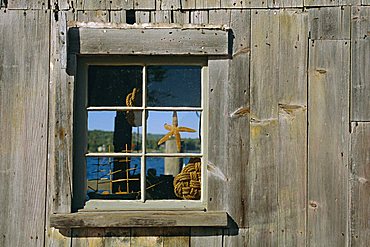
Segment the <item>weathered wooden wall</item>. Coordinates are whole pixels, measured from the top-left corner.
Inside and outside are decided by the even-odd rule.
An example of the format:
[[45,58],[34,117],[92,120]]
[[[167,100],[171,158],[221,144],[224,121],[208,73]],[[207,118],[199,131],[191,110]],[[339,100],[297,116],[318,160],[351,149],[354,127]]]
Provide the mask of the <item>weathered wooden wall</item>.
[[[370,246],[370,28],[370,0],[253,0],[249,1],[193,0],[78,0],[0,0],[0,179],[0,246],[261,246]],[[226,210],[233,220],[228,229],[186,227],[175,229],[162,228],[102,229],[59,230],[49,227],[49,215],[53,213],[68,213],[71,209],[72,183],[72,148],[73,71],[67,71],[67,55],[67,20],[122,23],[134,18],[137,23],[224,24],[231,27],[233,35],[233,47],[229,58],[209,59],[210,75],[209,96],[210,114],[209,144],[209,210]]]

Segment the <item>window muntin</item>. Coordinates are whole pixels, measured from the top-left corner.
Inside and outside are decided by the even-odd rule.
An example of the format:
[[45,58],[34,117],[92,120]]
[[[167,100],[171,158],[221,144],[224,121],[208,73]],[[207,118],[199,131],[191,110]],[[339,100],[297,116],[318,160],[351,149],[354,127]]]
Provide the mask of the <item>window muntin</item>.
[[[134,112],[141,122],[125,133],[130,133],[134,145],[123,147],[121,143],[119,149],[110,141],[110,147],[91,148],[90,144],[85,156],[86,164],[95,164],[96,170],[92,172],[90,167],[86,167],[86,174],[89,197],[88,205],[90,201],[100,200],[97,204],[113,200],[122,205],[122,209],[128,208],[127,203],[138,201],[156,205],[157,200],[171,200],[170,208],[186,208],[187,204],[194,207],[197,202],[204,209],[205,177],[204,166],[206,141],[204,137],[206,133],[206,111],[204,103],[204,85],[206,81],[207,66],[204,62],[175,64],[171,58],[170,62],[135,63],[104,65],[98,63],[86,64],[88,72],[87,79],[87,100],[86,105],[87,121],[90,126],[91,120],[105,114],[111,124],[119,114],[126,115],[127,111]],[[190,201],[174,197],[171,186],[173,179],[164,174],[172,171],[165,171],[164,163],[178,163],[186,164],[190,159],[201,158],[202,170],[202,196],[200,200]],[[158,133],[154,133],[159,123],[171,125],[174,112],[177,116],[179,124],[195,121],[187,127],[196,129],[196,133],[181,132],[182,140],[180,153],[176,147],[169,151],[164,148],[165,144],[157,146],[149,145],[154,140],[150,135],[157,134],[154,139],[158,138]],[[129,73],[135,80],[134,86],[138,89],[140,99],[130,106],[126,105],[125,96],[135,88],[131,85],[127,88],[121,89],[125,93],[117,92],[119,87],[112,82],[116,77],[108,74],[111,67],[117,76],[126,76],[120,83],[130,82]],[[131,166],[123,165],[120,170],[124,170],[129,176],[117,176],[117,169],[112,167],[112,163],[119,167],[119,162],[124,163],[128,161]],[[110,80],[105,89],[98,82],[99,75]],[[166,80],[161,79],[157,74],[159,70],[170,71]],[[113,92],[113,98],[105,97],[99,98],[97,92]],[[173,81],[177,86],[176,75],[183,87],[176,87],[169,82]],[[91,133],[92,129],[89,125],[87,131],[89,135],[87,143],[91,143]],[[119,189],[116,184],[107,181],[112,180],[121,180]],[[192,87],[189,78],[194,80],[196,85]],[[100,184],[97,179],[107,180]],[[191,114],[193,120],[183,121],[188,119]],[[100,192],[91,194],[92,190]],[[186,71],[190,71],[194,75],[190,75]],[[131,72],[124,71],[127,67]],[[171,90],[177,93],[170,94]],[[164,97],[156,97],[157,94]]]

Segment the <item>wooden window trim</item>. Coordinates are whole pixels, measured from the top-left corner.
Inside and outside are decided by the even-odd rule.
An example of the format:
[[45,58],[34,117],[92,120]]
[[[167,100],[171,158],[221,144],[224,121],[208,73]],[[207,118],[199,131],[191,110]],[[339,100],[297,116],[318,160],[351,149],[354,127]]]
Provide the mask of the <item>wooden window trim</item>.
[[[77,56],[82,55],[151,55],[165,55],[170,56],[177,55],[193,57],[202,56],[211,59],[229,58],[232,45],[232,41],[230,29],[226,26],[196,25],[188,24],[190,25],[157,25],[149,24],[139,25],[88,23],[69,22],[66,26],[66,32],[69,36],[66,48],[64,53],[60,55],[61,59],[62,68],[66,68],[66,71],[72,78],[76,76],[77,64]],[[206,211],[203,207],[203,210],[187,208],[182,211],[169,211],[165,209],[153,211],[126,211],[90,212],[58,213],[50,216],[51,226],[61,228],[98,227],[155,227],[176,226],[180,227],[185,226],[226,227],[228,224],[228,216],[226,212]],[[131,49],[120,49],[128,46],[122,46],[122,44],[128,44],[130,40],[121,40],[116,43],[120,46],[114,46],[108,50],[103,50],[98,47],[106,47],[111,44],[104,41],[103,36],[107,40],[114,37],[119,33],[123,36],[130,37],[125,34],[134,33],[141,36],[143,38],[137,38],[132,42],[150,40],[150,43],[142,42],[141,47],[146,48],[136,52]],[[159,36],[163,36],[168,38],[172,38],[173,43],[184,43],[180,48],[177,44],[173,47],[163,46],[163,42]],[[152,36],[154,31],[159,34],[154,41]],[[92,36],[96,35],[97,39],[88,39]],[[185,38],[189,38],[186,42],[182,42]],[[112,218],[117,220],[110,221]]]
[[91,213],[93,212],[86,213],[82,212],[65,214],[55,214],[50,216],[50,223],[51,227],[60,228],[85,228],[108,227],[178,227],[227,227],[229,218],[226,212],[208,212],[186,211],[130,211],[126,212],[99,212]]

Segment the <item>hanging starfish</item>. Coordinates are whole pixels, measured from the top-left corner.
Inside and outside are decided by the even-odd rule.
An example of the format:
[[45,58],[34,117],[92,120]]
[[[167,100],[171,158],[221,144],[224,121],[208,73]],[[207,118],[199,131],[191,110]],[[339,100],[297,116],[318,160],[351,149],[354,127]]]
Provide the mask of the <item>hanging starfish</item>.
[[196,132],[196,130],[186,127],[179,127],[178,124],[177,112],[175,110],[173,113],[172,121],[172,125],[164,124],[164,128],[169,131],[169,132],[158,141],[158,145],[160,145],[168,140],[170,137],[175,136],[176,140],[176,143],[178,152],[182,151],[181,150],[181,137],[180,132]]

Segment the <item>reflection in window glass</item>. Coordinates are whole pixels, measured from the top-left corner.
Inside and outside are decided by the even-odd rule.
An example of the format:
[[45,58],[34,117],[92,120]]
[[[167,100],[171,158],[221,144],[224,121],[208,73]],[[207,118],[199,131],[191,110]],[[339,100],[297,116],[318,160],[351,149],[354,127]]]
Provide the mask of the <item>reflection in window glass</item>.
[[87,199],[127,199],[129,200],[140,199],[140,157],[122,157],[118,158],[106,157],[86,157],[87,173]]
[[132,123],[138,122],[141,126],[142,111],[126,111],[122,112],[118,111],[90,111],[88,114],[88,152],[92,153],[95,152],[113,152],[134,153],[141,152],[142,148],[142,127],[138,125],[132,125]]
[[175,199],[179,200],[183,199],[196,200],[200,199],[201,186],[200,175],[200,158],[178,157],[154,157],[146,159],[146,198],[150,200],[161,199]]
[[147,105],[151,107],[201,107],[201,66],[148,66],[148,94]]
[[88,73],[88,106],[142,106],[142,73],[143,67],[139,66],[89,66]]
[[[147,144],[146,148],[148,152],[159,153],[157,152],[166,153],[176,153],[180,152],[185,153],[200,153],[201,151],[200,129],[201,117],[201,113],[194,111],[149,111],[147,123]],[[176,135],[177,132],[180,135]]]

